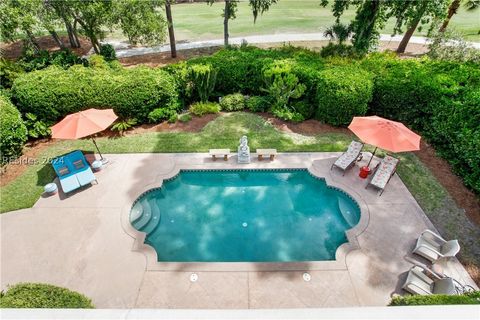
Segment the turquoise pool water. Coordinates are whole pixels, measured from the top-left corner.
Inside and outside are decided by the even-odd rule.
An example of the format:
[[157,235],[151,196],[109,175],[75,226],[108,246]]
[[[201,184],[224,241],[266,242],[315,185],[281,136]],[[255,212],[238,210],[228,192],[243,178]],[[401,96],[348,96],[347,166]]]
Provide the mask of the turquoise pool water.
[[304,169],[272,170],[182,171],[176,177],[164,183],[161,188],[151,190],[139,197],[132,208],[129,219],[136,229],[147,233],[145,242],[156,249],[159,261],[172,262],[281,262],[334,260],[336,249],[347,241],[345,231],[359,223],[360,210],[356,202],[343,191],[327,186],[324,180],[316,178]]

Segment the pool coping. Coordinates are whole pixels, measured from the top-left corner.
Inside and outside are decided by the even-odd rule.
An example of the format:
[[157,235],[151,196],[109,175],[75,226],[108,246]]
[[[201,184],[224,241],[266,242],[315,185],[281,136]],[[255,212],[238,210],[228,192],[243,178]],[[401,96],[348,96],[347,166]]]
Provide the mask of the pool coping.
[[[146,271],[190,271],[195,272],[204,271],[270,271],[347,270],[346,258],[349,252],[360,248],[357,238],[364,232],[368,225],[370,216],[370,212],[366,202],[359,193],[347,185],[333,180],[331,174],[323,175],[311,159],[309,166],[304,166],[284,164],[257,168],[246,167],[240,164],[228,162],[223,164],[222,168],[212,168],[205,165],[179,163],[174,160],[171,171],[160,173],[155,177],[155,182],[146,184],[135,193],[134,200],[127,200],[122,207],[121,218],[121,224],[125,232],[134,239],[132,250],[141,253],[146,257]],[[139,197],[149,190],[162,187],[163,182],[174,178],[183,170],[268,170],[276,169],[305,169],[313,176],[319,179],[324,179],[328,187],[336,188],[346,193],[355,200],[360,208],[360,219],[356,226],[346,231],[347,242],[338,247],[335,254],[335,260],[321,261],[286,262],[161,262],[157,261],[157,254],[154,248],[145,243],[146,233],[139,231],[132,226],[129,220],[129,215],[132,207]]]

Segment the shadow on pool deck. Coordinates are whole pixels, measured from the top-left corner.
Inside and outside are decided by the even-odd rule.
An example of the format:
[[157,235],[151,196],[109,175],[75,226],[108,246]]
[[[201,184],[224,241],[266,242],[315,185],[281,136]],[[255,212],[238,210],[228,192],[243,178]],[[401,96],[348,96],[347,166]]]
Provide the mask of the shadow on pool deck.
[[[153,308],[259,308],[334,307],[368,305],[386,305],[393,293],[399,292],[405,273],[413,264],[405,259],[409,256],[416,261],[425,262],[410,254],[416,239],[423,229],[433,227],[397,175],[392,179],[381,198],[374,189],[364,189],[365,181],[358,179],[358,168],[354,167],[345,176],[329,168],[337,153],[280,154],[274,162],[254,162],[247,167],[308,167],[314,164],[318,173],[327,176],[339,186],[353,194],[359,195],[370,213],[366,229],[356,237],[360,249],[348,252],[343,269],[317,269],[312,262],[299,271],[263,271],[255,268],[251,271],[218,271],[192,270],[178,264],[174,270],[152,271],[148,260],[152,251],[133,251],[135,241],[124,229],[124,207],[132,204],[142,191],[184,166],[216,168],[239,167],[233,160],[211,162],[206,154],[140,154],[106,155],[110,160],[106,168],[96,174],[99,184],[83,190],[61,201],[58,196],[40,199],[33,208],[1,215],[2,264],[1,287],[22,281],[40,281],[65,286],[90,296],[98,308],[148,307]],[[455,258],[445,264],[445,272],[464,283],[471,281],[463,268]],[[301,277],[306,270],[311,274],[311,280],[307,282]],[[190,283],[191,272],[198,273],[198,281]]]

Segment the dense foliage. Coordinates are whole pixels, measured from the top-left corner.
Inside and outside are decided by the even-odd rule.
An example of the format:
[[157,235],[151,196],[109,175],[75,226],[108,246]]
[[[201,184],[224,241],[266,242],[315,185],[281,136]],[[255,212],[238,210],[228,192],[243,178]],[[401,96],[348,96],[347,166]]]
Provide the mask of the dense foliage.
[[0,94],[0,155],[1,163],[3,164],[16,157],[20,155],[23,147],[27,139],[27,130],[22,120],[20,112],[15,107],[9,100],[8,98]]
[[259,96],[251,96],[246,99],[245,104],[247,109],[253,112],[264,112],[270,109],[271,105],[271,100],[267,98],[269,97]]
[[480,291],[475,291],[477,292],[468,293],[461,295],[411,295],[395,297],[390,302],[389,306],[398,306],[421,305],[450,305],[473,304],[480,304]]
[[26,72],[43,69],[51,65],[55,65],[60,67],[67,68],[71,66],[76,64],[80,64],[88,66],[88,60],[84,58],[81,58],[70,50],[66,49],[50,52],[46,50],[42,50],[36,53],[34,52],[30,52],[23,55],[19,61],[19,65],[23,67]]
[[[53,66],[41,71],[36,71],[25,74],[17,78],[12,88],[13,96],[20,110],[25,113],[29,112],[37,116],[39,120],[48,121],[56,121],[68,114],[89,108],[113,108],[116,114],[124,118],[136,118],[140,121],[147,121],[151,112],[158,108],[174,110],[178,109],[178,97],[175,83],[172,77],[166,72],[160,69],[154,69],[142,67],[128,69],[105,66],[100,67],[95,63],[93,67],[74,66],[66,70]],[[154,121],[159,118],[152,115]]]
[[220,112],[221,108],[219,104],[214,102],[198,102],[193,104],[192,104],[189,109],[190,113],[191,113],[198,116],[202,116],[208,114],[212,114]]
[[480,69],[477,64],[470,63],[444,62],[429,60],[401,60],[383,55],[374,55],[363,61],[364,67],[375,72],[373,99],[370,105],[369,113],[401,121],[407,124],[421,133],[423,137],[432,143],[440,154],[452,164],[452,169],[461,176],[467,186],[480,193],[480,156],[478,151],[480,144]]
[[91,300],[82,294],[63,288],[47,284],[33,283],[21,283],[10,287],[6,292],[2,292],[0,299],[0,308],[94,308]]
[[320,76],[317,91],[317,96],[318,106],[315,117],[318,119],[337,126],[341,125],[345,126],[349,124],[354,116],[358,116],[365,115],[368,109],[368,104],[371,100],[372,96],[373,84],[369,73],[358,68],[346,67],[337,67],[322,71]]
[[194,103],[191,108],[193,115],[219,112],[219,104],[207,102],[221,100],[223,109],[229,111],[246,108],[254,112],[269,111],[279,118],[292,121],[300,121],[314,117],[328,124],[345,126],[356,116],[374,114],[402,122],[418,132],[435,147],[438,152],[452,164],[454,170],[463,178],[466,185],[480,194],[480,155],[478,151],[480,138],[480,68],[473,62],[440,61],[429,59],[400,59],[388,54],[372,54],[356,59],[337,57],[322,58],[316,53],[302,49],[288,47],[266,50],[249,47],[222,50],[211,56],[197,58],[161,69],[141,67],[125,69],[116,62],[105,63],[101,56],[91,56],[88,67],[76,65],[65,70],[55,66],[25,74],[17,74],[12,89],[12,99],[24,116],[27,112],[36,116],[38,121],[56,121],[67,114],[90,107],[105,108],[113,107],[118,115],[124,119],[135,118],[141,123],[176,119],[176,110]]
[[244,109],[245,107],[245,99],[242,93],[235,93],[233,94],[227,95],[221,98],[220,103],[221,109],[224,111],[239,111]]

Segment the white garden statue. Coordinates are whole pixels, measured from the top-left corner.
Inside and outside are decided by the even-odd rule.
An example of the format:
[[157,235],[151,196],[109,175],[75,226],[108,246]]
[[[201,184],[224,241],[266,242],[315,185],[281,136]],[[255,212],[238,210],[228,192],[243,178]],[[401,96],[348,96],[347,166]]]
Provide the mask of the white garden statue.
[[249,149],[247,136],[242,136],[240,140],[240,144],[238,148],[238,163],[250,163],[250,149]]

